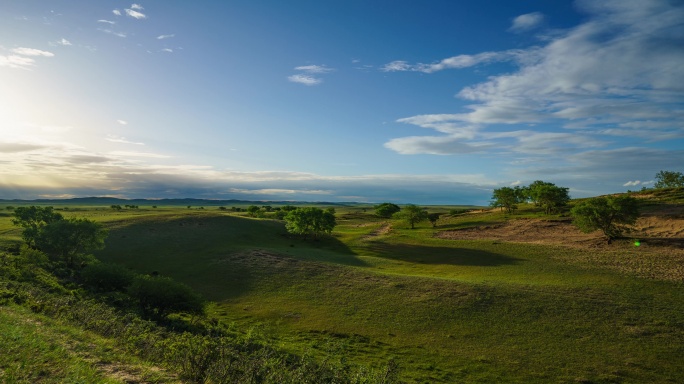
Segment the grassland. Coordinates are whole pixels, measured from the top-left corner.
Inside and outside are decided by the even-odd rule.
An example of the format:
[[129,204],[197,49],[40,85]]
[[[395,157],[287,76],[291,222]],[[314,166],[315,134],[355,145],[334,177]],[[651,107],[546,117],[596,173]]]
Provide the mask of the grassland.
[[[337,207],[338,225],[332,237],[319,241],[306,241],[288,236],[282,223],[271,219],[255,219],[211,209],[202,210],[165,207],[114,212],[103,207],[71,207],[63,213],[98,220],[111,229],[106,249],[96,254],[102,260],[120,263],[142,273],[158,272],[189,284],[213,301],[209,315],[286,350],[330,360],[345,360],[377,367],[392,359],[400,365],[402,379],[408,382],[588,382],[604,383],[684,382],[684,294],[680,272],[682,260],[675,251],[659,264],[660,247],[634,247],[628,241],[598,248],[576,248],[555,244],[535,244],[483,238],[455,240],[438,236],[445,231],[495,225],[509,219],[539,219],[539,214],[530,208],[510,217],[497,212],[442,217],[436,229],[425,222],[413,231],[399,221],[383,220],[362,209]],[[8,217],[0,217],[0,245],[9,246],[19,240],[19,232],[9,224]],[[445,212],[447,207],[431,208]]]

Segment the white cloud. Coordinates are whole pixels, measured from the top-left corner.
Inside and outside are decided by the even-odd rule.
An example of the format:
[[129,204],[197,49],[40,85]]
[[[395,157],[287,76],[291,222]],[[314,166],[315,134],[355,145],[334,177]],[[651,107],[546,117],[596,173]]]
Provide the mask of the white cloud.
[[544,15],[539,12],[532,12],[534,13],[525,14],[518,16],[513,19],[513,23],[509,30],[516,33],[528,31],[533,29],[539,26],[544,20]]
[[128,37],[127,36],[125,33],[121,32],[114,31],[109,29],[97,29],[100,31],[109,34],[119,37],[124,38]]
[[131,5],[131,9],[138,10],[144,10],[144,9],[141,5],[137,4],[135,4],[135,3]]
[[[138,157],[151,158],[164,159],[171,158],[171,156],[152,153],[144,152],[122,151],[114,151],[109,153],[111,155],[126,157]],[[139,143],[132,143],[137,144],[143,145],[145,144]]]
[[173,53],[173,49],[167,48],[165,48],[161,50],[162,52]]
[[[423,138],[412,137],[392,140],[386,146],[401,153],[467,153],[472,144],[484,141],[492,142],[505,151],[540,155],[557,154],[558,161],[568,161],[564,156],[586,149],[620,144],[614,140],[629,138],[651,141],[681,139],[684,135],[684,64],[684,36],[681,32],[681,22],[684,18],[684,7],[665,0],[655,0],[647,2],[611,0],[595,3],[587,0],[578,3],[591,14],[582,24],[554,35],[541,46],[534,46],[527,49],[454,56],[433,64],[410,64],[400,61],[386,65],[386,70],[431,72],[451,68],[463,68],[487,62],[510,61],[518,67],[514,71],[490,77],[487,81],[461,89],[456,96],[473,102],[461,113],[412,116],[397,121],[435,130],[445,135]],[[529,128],[507,133],[504,128],[513,124],[527,124]]]
[[122,14],[120,10],[116,9],[112,10],[112,13],[117,16],[121,16]]
[[324,65],[306,65],[308,66],[303,66],[295,67],[295,70],[303,71],[307,73],[316,74],[318,74],[327,73],[332,71],[335,70]]
[[122,137],[114,135],[107,135],[106,140],[112,142],[128,144],[141,145],[145,145],[144,143],[140,142],[133,142],[128,140],[124,137]]
[[55,55],[54,54],[50,52],[32,48],[21,47],[10,50],[13,52],[19,55],[30,56],[35,56],[52,57]]
[[233,193],[247,194],[258,195],[301,195],[331,195],[334,191],[326,190],[311,190],[305,189],[301,190],[293,189],[279,189],[275,188],[265,189],[247,189],[231,188],[229,191]]
[[29,69],[35,64],[35,60],[31,58],[15,55],[4,56],[0,55],[0,67],[6,67],[18,69]]
[[629,181],[623,184],[623,186],[636,186],[641,184],[641,181],[637,180],[633,181]]
[[301,74],[296,74],[288,77],[288,80],[292,82],[297,83],[303,84],[309,86],[317,85],[321,83],[322,83],[322,79],[307,75]]
[[147,17],[146,15],[133,9],[125,9],[126,14],[130,17],[140,20],[142,19],[146,19]]
[[488,63],[508,61],[522,60],[531,53],[529,51],[517,50],[509,50],[500,52],[485,52],[473,55],[459,55],[441,60],[440,62],[429,64],[420,63],[412,65],[405,61],[393,61],[383,66],[381,70],[385,72],[412,71],[427,73],[432,73],[448,69],[460,69]]
[[330,68],[324,65],[308,65],[304,66],[300,66],[294,68],[296,70],[304,72],[287,77],[289,81],[302,84],[309,86],[317,85],[323,82],[322,78],[313,76],[314,75],[320,75],[325,74],[331,72],[335,70],[334,68]]
[[381,69],[382,71],[387,72],[404,71],[408,71],[412,70],[413,67],[410,65],[405,61],[394,61],[384,65]]
[[116,23],[116,22],[108,20],[102,19],[101,19],[96,22],[101,23],[107,23],[105,24],[115,25]]
[[57,44],[65,46],[70,46],[73,44],[70,41],[64,38],[61,38],[57,43]]
[[175,34],[167,34],[165,35],[159,35],[157,38],[157,39],[162,40],[162,39],[166,39],[175,37]]
[[521,180],[517,180],[515,181],[511,183],[510,182],[510,186],[518,186],[522,185],[522,181]]
[[117,120],[116,120],[118,124],[123,125],[127,125],[128,123],[127,121],[123,120],[119,120],[121,119]]

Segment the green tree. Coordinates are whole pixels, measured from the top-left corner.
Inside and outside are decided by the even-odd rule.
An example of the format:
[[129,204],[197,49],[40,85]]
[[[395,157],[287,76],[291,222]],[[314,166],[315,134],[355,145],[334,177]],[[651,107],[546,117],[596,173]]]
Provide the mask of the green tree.
[[42,229],[47,225],[64,219],[61,214],[54,212],[53,207],[43,207],[31,206],[29,207],[19,207],[14,210],[14,218],[12,219],[12,223],[23,228],[22,237],[27,244],[31,247],[36,247],[36,239]]
[[588,233],[597,230],[601,230],[608,239],[609,242],[614,239],[622,235],[622,233],[635,223],[639,216],[638,202],[635,198],[624,195],[622,196],[612,196],[592,198],[578,203],[571,211],[573,222],[581,231]]
[[259,207],[255,205],[250,205],[246,210],[249,216],[252,217],[258,217],[260,213],[261,210],[260,207]]
[[387,203],[382,203],[374,207],[376,215],[380,216],[378,217],[388,218],[392,217],[395,213],[399,212],[402,209],[397,205],[392,203],[386,202]]
[[663,188],[669,188],[684,187],[684,176],[681,172],[667,171],[662,171],[662,170],[656,174],[656,182],[653,187],[660,189]]
[[325,211],[319,208],[311,207],[298,208],[287,213],[284,218],[286,222],[286,229],[291,233],[305,236],[305,238],[311,234],[316,239],[321,233],[330,234],[336,225],[336,220],[334,211],[329,209]]
[[425,209],[412,204],[408,204],[399,211],[395,213],[392,217],[399,219],[404,220],[410,225],[411,229],[414,229],[416,224],[427,219],[428,217],[428,213]]
[[131,285],[135,276],[133,272],[118,264],[100,263],[95,263],[85,267],[81,272],[81,279],[86,285],[103,292],[123,291]]
[[146,315],[155,317],[162,318],[171,313],[183,312],[193,314],[200,314],[204,313],[206,302],[203,298],[188,286],[184,284],[167,277],[139,275],[135,278],[128,290],[130,295],[138,301],[142,310]]
[[492,202],[489,204],[494,207],[499,207],[504,210],[508,213],[512,213],[517,208],[517,204],[521,201],[521,194],[519,189],[515,189],[510,187],[501,187],[503,188],[494,189],[492,195]]
[[438,221],[441,215],[440,213],[429,213],[427,217],[431,224],[432,224],[433,228],[436,227]]
[[542,185],[536,188],[534,193],[538,204],[543,208],[546,214],[550,214],[558,211],[567,205],[570,200],[569,188],[559,187],[552,184],[548,185]]
[[107,236],[107,230],[100,224],[90,220],[81,218],[70,218],[55,221],[42,227],[35,239],[35,243],[36,247],[46,253],[54,259],[62,260],[70,267],[74,267],[77,262],[89,259],[87,254],[92,251],[104,248],[104,242]]

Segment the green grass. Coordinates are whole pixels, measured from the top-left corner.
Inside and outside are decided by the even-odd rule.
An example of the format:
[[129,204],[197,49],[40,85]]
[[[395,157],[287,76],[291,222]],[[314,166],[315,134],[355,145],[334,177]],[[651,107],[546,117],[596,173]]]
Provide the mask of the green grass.
[[[646,279],[613,267],[647,259],[663,268],[677,268],[681,261],[658,262],[657,254],[618,243],[612,250],[591,252],[561,247],[476,240],[458,241],[435,238],[435,231],[493,224],[512,218],[545,217],[532,207],[524,207],[514,216],[495,211],[474,215],[443,216],[435,230],[426,221],[413,230],[399,222],[380,219],[353,207],[336,207],[339,224],[332,237],[319,241],[305,241],[289,236],[280,222],[209,210],[194,210],[166,208],[121,211],[86,209],[73,214],[102,222],[111,230],[106,249],[96,254],[100,259],[120,263],[141,272],[159,272],[191,285],[215,303],[210,306],[210,315],[291,352],[313,354],[322,359],[341,359],[377,367],[394,358],[400,365],[403,379],[409,382],[503,382],[536,383],[561,382],[632,383],[684,382],[684,294],[680,281],[666,281],[656,273]],[[1,241],[17,241],[19,232],[0,217]]]
[[34,314],[24,308],[13,306],[0,306],[0,383],[81,383],[85,384],[98,383],[121,383],[123,379],[143,380],[150,383],[175,382],[176,380],[154,367],[144,365],[133,358],[118,351],[113,347],[111,341],[73,327],[63,325],[47,317]]
[[[157,271],[190,284],[213,301],[212,315],[254,332],[293,352],[313,351],[322,358],[341,358],[376,366],[390,358],[398,360],[406,380],[416,382],[576,382],[663,382],[684,380],[680,362],[684,354],[684,296],[676,283],[641,279],[609,269],[571,260],[582,252],[560,247],[480,241],[457,241],[437,239],[427,222],[414,231],[395,221],[389,233],[374,235],[386,222],[367,214],[338,212],[340,220],[334,238],[311,243],[288,237],[280,222],[206,213],[131,217],[107,222],[113,228],[107,249],[98,255],[103,259],[122,263],[142,272]],[[457,216],[439,229],[498,222],[506,216],[495,212],[476,217]],[[539,215],[535,211],[519,217]]]

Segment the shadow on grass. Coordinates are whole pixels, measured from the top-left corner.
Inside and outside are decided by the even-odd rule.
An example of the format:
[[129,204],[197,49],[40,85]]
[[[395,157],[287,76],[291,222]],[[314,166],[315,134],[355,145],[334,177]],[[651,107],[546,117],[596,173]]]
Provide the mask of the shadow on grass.
[[496,266],[517,264],[521,259],[494,253],[478,250],[463,248],[439,247],[403,244],[390,244],[377,241],[375,242],[370,242],[366,248],[368,252],[376,256],[396,260],[414,263],[427,264],[437,264],[471,266]]
[[110,223],[110,232],[105,249],[95,253],[100,260],[124,265],[138,273],[147,274],[155,272],[175,279],[189,285],[211,300],[227,299],[245,294],[251,290],[277,280],[288,280],[293,276],[312,273],[326,263],[359,266],[366,265],[344,243],[333,237],[326,236],[316,240],[289,236],[282,222],[271,220],[256,220],[227,215],[191,213],[172,216],[148,216]]

